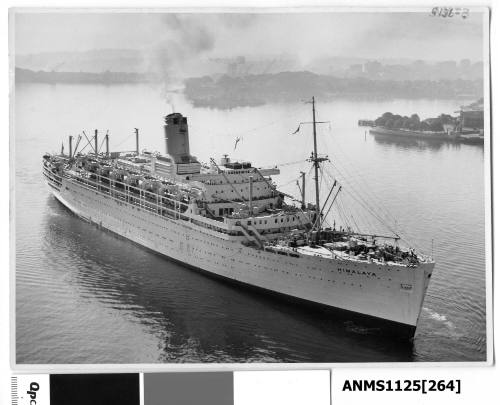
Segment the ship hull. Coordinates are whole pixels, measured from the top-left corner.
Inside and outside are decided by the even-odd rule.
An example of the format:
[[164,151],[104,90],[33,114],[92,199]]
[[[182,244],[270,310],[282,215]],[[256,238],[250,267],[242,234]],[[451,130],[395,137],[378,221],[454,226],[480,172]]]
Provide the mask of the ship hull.
[[432,271],[433,263],[425,263],[415,267],[396,266],[335,260],[312,256],[289,257],[243,245],[241,241],[225,239],[214,232],[197,226],[193,223],[160,216],[98,192],[66,178],[62,178],[60,183],[55,185],[49,180],[50,189],[56,198],[72,212],[84,219],[184,265],[218,278],[279,297],[335,312],[335,316],[344,316],[348,320],[361,316],[365,325],[380,327],[382,331],[409,338],[413,336]]

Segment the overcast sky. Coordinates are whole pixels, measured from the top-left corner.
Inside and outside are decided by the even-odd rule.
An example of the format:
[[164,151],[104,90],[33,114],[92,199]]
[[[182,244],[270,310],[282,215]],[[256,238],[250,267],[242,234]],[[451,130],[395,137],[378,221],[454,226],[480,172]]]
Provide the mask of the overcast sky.
[[458,16],[449,18],[433,17],[426,8],[425,12],[413,13],[365,12],[278,14],[194,14],[108,13],[19,13],[15,15],[15,51],[20,54],[45,52],[76,51],[109,48],[148,50],[157,47],[171,47],[177,52],[192,52],[201,54],[230,56],[239,55],[249,56],[287,53],[298,55],[304,63],[315,57],[330,56],[376,58],[406,58],[432,60],[463,59],[481,60],[483,49],[483,13],[472,13],[466,20]]

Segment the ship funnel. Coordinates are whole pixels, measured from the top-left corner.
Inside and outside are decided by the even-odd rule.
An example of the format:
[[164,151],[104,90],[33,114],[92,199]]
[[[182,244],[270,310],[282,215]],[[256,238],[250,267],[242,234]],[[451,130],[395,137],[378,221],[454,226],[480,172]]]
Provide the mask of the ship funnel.
[[182,116],[180,113],[173,113],[165,116],[165,124],[164,128],[165,132],[166,153],[172,156],[190,156],[189,143],[189,139],[187,118]]

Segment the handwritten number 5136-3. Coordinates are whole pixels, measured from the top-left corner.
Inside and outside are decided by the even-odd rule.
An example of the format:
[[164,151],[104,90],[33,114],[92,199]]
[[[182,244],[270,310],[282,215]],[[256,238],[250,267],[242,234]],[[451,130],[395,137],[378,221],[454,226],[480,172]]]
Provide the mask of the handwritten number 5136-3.
[[440,7],[433,7],[430,15],[436,17],[449,18],[457,16],[461,16],[464,19],[468,17],[469,13],[469,9],[465,8]]

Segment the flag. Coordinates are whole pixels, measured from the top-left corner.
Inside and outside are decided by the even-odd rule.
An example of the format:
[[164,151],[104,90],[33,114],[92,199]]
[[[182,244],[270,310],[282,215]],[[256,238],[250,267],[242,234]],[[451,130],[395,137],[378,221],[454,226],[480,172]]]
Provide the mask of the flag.
[[234,150],[236,150],[237,144],[243,139],[239,137],[237,137],[235,141],[234,148]]
[[298,133],[300,130],[300,125],[299,125],[296,130],[296,131],[293,132],[292,135]]

